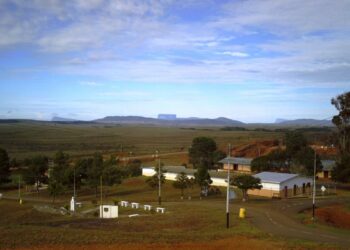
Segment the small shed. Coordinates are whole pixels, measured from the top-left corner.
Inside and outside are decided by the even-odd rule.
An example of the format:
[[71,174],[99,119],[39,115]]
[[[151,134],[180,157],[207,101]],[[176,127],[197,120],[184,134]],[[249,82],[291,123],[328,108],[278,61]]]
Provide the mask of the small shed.
[[100,208],[100,218],[118,218],[118,206],[114,205],[101,205]]
[[223,159],[218,162],[223,164],[223,168],[224,170],[228,170],[229,165],[231,170],[239,172],[243,172],[250,173],[251,171],[251,163],[253,159],[252,158],[236,157],[227,157]]
[[320,178],[328,179],[331,178],[331,172],[332,172],[336,165],[336,161],[332,160],[321,160],[322,168],[322,170],[321,171],[317,173],[317,177]]
[[261,180],[262,188],[261,190],[256,189],[247,191],[249,195],[250,194],[259,196],[272,197],[277,197],[286,198],[296,196],[309,195],[311,192],[311,187],[312,179],[310,178],[300,176],[297,174],[284,173],[268,172],[262,172],[260,173],[253,175]]

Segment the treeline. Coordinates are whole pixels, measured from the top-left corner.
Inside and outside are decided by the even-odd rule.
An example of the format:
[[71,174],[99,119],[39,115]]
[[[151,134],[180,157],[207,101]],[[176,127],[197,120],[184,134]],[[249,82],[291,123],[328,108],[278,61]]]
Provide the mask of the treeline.
[[285,134],[285,143],[286,147],[285,149],[279,148],[272,151],[269,154],[255,158],[251,163],[252,171],[260,172],[263,171],[271,171],[286,172],[297,173],[309,176],[313,176],[315,156],[316,158],[316,170],[318,171],[322,169],[320,158],[315,152],[308,144],[307,140],[303,134],[299,131],[292,131]]
[[262,128],[250,128],[234,126],[228,126],[220,128],[221,131],[247,131],[266,132],[281,132],[285,133],[293,131],[302,132],[332,132],[333,130],[332,128],[328,127],[315,127],[295,128],[278,128],[274,129]]
[[82,186],[87,186],[94,189],[97,196],[97,190],[102,177],[103,185],[110,186],[120,184],[124,178],[142,175],[141,160],[135,160],[130,162],[125,166],[121,166],[120,162],[114,157],[104,160],[101,154],[97,152],[91,157],[82,158],[77,160],[72,160],[69,155],[59,150],[51,160],[47,156],[39,155],[28,158],[19,163],[15,159],[11,160],[5,150],[0,148],[0,185],[10,182],[11,173],[10,168],[15,167],[20,174],[22,182],[28,185],[34,185],[38,193],[40,185],[47,184],[49,192],[53,199],[58,195],[73,188],[73,184],[78,189]]

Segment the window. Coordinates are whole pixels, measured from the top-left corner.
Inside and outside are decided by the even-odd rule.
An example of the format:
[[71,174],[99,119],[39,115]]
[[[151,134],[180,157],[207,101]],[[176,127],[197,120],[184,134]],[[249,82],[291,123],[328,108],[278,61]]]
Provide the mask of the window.
[[109,212],[109,208],[105,207],[104,210],[104,212]]

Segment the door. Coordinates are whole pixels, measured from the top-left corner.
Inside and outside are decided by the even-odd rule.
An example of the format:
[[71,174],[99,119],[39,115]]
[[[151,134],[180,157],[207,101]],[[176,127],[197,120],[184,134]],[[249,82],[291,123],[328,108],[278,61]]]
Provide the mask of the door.
[[284,197],[287,198],[288,196],[288,188],[286,185],[284,188]]

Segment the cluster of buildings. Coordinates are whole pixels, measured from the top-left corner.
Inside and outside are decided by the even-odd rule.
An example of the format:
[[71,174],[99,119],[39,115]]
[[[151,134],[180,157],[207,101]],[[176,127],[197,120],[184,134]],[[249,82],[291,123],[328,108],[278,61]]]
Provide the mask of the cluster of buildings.
[[[248,191],[248,194],[266,197],[286,198],[296,196],[304,196],[311,194],[312,188],[312,179],[307,177],[301,176],[297,174],[269,172],[252,173],[251,166],[252,158],[232,157],[226,157],[219,162],[223,165],[222,169],[208,171],[212,180],[212,186],[227,186],[227,171],[229,168],[233,175],[242,174],[242,173],[251,174],[261,180],[262,187],[260,190],[256,189]],[[164,175],[167,180],[175,181],[178,174],[184,172],[188,178],[194,178],[195,169],[190,169],[183,166],[164,166],[163,168],[165,171]],[[335,165],[335,161],[326,160],[328,161],[322,161],[323,170],[317,173],[317,177],[326,179],[331,177],[331,172]],[[142,171],[142,175],[147,176],[153,176],[156,172],[153,167],[143,167]]]

